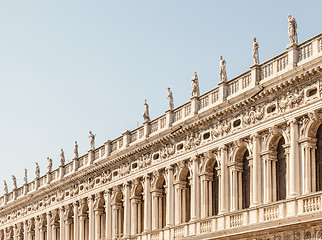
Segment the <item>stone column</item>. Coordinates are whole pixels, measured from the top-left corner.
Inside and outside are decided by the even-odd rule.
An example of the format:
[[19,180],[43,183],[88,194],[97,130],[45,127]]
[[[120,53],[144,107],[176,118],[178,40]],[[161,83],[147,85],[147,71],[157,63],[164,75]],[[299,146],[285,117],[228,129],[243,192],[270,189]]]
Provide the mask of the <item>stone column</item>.
[[253,177],[252,181],[253,191],[253,206],[255,206],[260,205],[262,201],[261,198],[261,174],[262,176],[260,153],[260,136],[257,134],[256,134],[251,137],[253,142]]
[[238,172],[237,169],[233,168],[231,170],[232,180],[231,184],[232,190],[232,194],[231,198],[232,204],[231,203],[232,209],[230,210],[235,211],[238,209],[238,198],[239,200],[238,191],[238,187],[237,176]]
[[100,240],[102,236],[101,235],[101,229],[102,225],[101,221],[101,217],[103,213],[103,209],[102,206],[100,206],[102,199],[102,193],[96,193],[95,196],[94,205],[94,209],[95,231],[95,240]]
[[204,172],[200,174],[201,187],[200,191],[201,203],[201,218],[205,218],[212,215],[211,212],[212,214],[212,181],[213,173],[208,172]]
[[219,211],[221,214],[227,212],[228,210],[228,208],[227,203],[229,202],[228,193],[229,190],[228,185],[228,180],[227,163],[228,159],[227,158],[228,153],[227,152],[227,147],[224,146],[220,148],[221,154],[221,172],[220,195],[220,211]]
[[182,182],[176,181],[175,184],[175,197],[176,201],[175,216],[175,225],[182,223],[182,217],[183,213],[182,208],[183,208],[182,199],[182,190],[183,186]]
[[293,119],[289,122],[290,126],[290,153],[289,164],[290,174],[289,178],[290,182],[290,192],[289,197],[294,197],[299,195],[300,184],[299,179],[300,174],[299,167],[299,161],[298,132],[298,124],[296,119]]
[[64,207],[60,207],[62,208],[59,208],[59,218],[60,234],[60,240],[64,240],[65,238],[65,233],[64,229],[65,231],[64,216],[64,209],[65,211]]
[[72,220],[71,218],[67,218],[66,220],[65,218],[65,238],[66,240],[71,239],[72,239],[71,236],[71,230]]
[[73,203],[73,207],[74,221],[74,230],[73,228],[74,235],[74,239],[72,240],[80,240],[79,237],[79,221],[78,210],[79,204],[77,201]]
[[101,234],[100,236],[101,232],[101,217],[103,213],[103,210],[101,209],[96,209],[94,210],[95,220],[95,240],[100,240],[101,238]]
[[316,143],[316,139],[310,139],[312,138],[308,139],[302,139],[301,142],[301,154],[302,152],[301,160],[302,178],[303,188],[303,192],[304,194],[308,194],[312,192],[315,192],[316,186],[316,170],[315,155]]
[[107,239],[111,239],[112,237],[112,217],[111,200],[111,190],[108,190],[104,192],[105,206],[106,218],[106,222],[105,227],[106,227],[105,231],[105,235]]
[[47,227],[46,229],[45,222],[46,220],[45,215],[40,215],[39,218],[38,227],[39,225],[39,240],[46,240],[45,238],[45,234]]
[[138,207],[139,201],[138,197],[134,196],[132,196],[131,199],[131,235],[134,235],[138,233]]
[[131,214],[130,201],[130,185],[127,181],[127,183],[123,184],[123,192],[124,200],[123,198],[124,206],[124,229],[123,234],[124,232],[124,237],[128,237],[130,234],[130,223],[131,217],[130,219]]
[[195,156],[191,158],[192,164],[192,183],[191,190],[192,194],[191,199],[191,220],[195,220],[199,218],[200,215],[199,198],[199,159],[197,156]]
[[144,205],[144,231],[146,232],[150,230],[151,230],[151,200],[150,183],[150,174],[149,176],[148,174],[144,176],[144,200],[145,198]]
[[156,230],[158,226],[158,198],[157,193],[158,192],[154,191],[152,193],[152,230]]
[[39,228],[39,223],[38,225],[39,221],[39,216],[38,216],[34,219],[35,223],[35,240],[39,240],[39,231],[40,233]]
[[166,226],[168,227],[173,226],[174,222],[174,210],[175,212],[174,205],[174,192],[173,181],[174,181],[173,177],[174,171],[173,166],[170,166],[166,168],[168,181],[167,192],[167,203]]
[[[28,240],[27,225],[28,227],[26,219],[25,221],[23,221],[24,234],[24,238],[22,239],[27,240]],[[47,224],[50,226],[50,222],[48,220]],[[50,238],[46,239],[49,240],[53,240]]]
[[88,208],[89,230],[89,240],[94,240],[95,238],[95,226],[94,209],[94,200],[92,195],[87,198]]
[[273,202],[272,201],[272,191],[273,187],[272,180],[272,167],[271,169],[272,162],[270,158],[268,158],[266,163],[267,165],[267,173],[266,177],[267,181],[267,203]]
[[86,240],[85,233],[85,227],[87,216],[86,214],[82,213],[80,213],[79,216],[79,240],[84,240],[82,239]]

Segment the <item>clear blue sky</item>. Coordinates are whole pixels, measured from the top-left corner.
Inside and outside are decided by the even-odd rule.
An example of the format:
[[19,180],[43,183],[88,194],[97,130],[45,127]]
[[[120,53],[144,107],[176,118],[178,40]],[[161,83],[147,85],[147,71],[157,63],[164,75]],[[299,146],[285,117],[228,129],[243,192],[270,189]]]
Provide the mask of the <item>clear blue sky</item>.
[[16,175],[19,186],[23,183],[24,168],[28,168],[29,180],[34,179],[35,162],[38,161],[43,175],[46,169],[48,156],[54,160],[54,167],[58,167],[60,149],[64,148],[67,160],[72,158],[74,141],[78,139],[81,155],[89,149],[88,131],[92,130],[97,136],[96,146],[102,145],[105,140],[113,139],[128,129],[133,129],[142,123],[143,104],[144,98],[148,99],[152,119],[164,113],[168,106],[166,98],[168,86],[172,88],[176,107],[189,100],[190,92],[190,81],[193,71],[198,71],[201,93],[205,92],[217,86],[219,75],[219,55],[223,55],[227,62],[228,79],[232,78],[249,69],[252,64],[251,50],[252,46],[252,39],[255,35],[260,45],[260,60],[264,61],[284,51],[289,42],[287,30],[287,14],[291,13],[298,22],[299,42],[303,41],[321,32],[322,14],[322,1],[210,1],[170,0],[156,1],[146,0],[110,1],[104,0],[84,1],[58,0],[52,1],[30,0],[26,1],[20,0],[14,1],[0,0],[0,106],[1,112],[0,137],[0,194],[3,194],[3,180],[7,180],[10,192],[12,188],[11,174]]

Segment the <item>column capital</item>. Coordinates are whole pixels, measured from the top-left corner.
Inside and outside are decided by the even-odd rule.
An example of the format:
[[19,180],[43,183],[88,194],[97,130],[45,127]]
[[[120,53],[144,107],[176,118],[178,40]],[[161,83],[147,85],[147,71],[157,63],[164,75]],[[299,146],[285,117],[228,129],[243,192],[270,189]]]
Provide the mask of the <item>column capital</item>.
[[293,125],[298,124],[298,120],[296,118],[292,118],[288,120],[287,124],[291,126],[295,126]]
[[261,136],[261,134],[257,133],[253,133],[255,134],[250,135],[250,139],[254,141],[257,140],[259,140]]
[[226,145],[221,146],[219,147],[219,151],[224,152],[222,151],[227,151],[227,149],[228,149]]

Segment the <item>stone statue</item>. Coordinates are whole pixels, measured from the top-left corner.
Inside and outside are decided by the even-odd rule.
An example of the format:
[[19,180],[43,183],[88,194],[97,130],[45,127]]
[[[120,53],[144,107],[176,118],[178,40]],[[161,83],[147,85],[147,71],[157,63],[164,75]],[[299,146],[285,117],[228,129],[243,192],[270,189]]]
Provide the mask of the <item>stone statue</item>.
[[220,61],[220,81],[222,82],[226,82],[227,80],[226,66],[226,62],[224,58],[221,56],[219,57]]
[[74,154],[75,158],[79,158],[78,148],[78,144],[76,140],[75,142],[74,147]]
[[35,173],[37,180],[40,176],[40,168],[38,164],[38,162],[36,162],[36,168]]
[[26,167],[24,170],[24,183],[27,184],[28,184],[27,171]]
[[14,189],[15,191],[17,188],[17,181],[15,176],[13,174],[12,177]]
[[95,149],[95,139],[96,135],[95,135],[90,131],[89,131],[90,145],[91,146],[90,149],[93,150]]
[[198,72],[194,72],[193,75],[192,80],[191,78],[192,84],[191,82],[192,86],[192,96],[197,96],[197,98],[200,94],[199,83],[197,73]]
[[47,169],[48,169],[48,173],[50,173],[52,170],[52,162],[53,162],[51,158],[47,157],[48,164]]
[[258,42],[257,42],[255,37],[254,36],[253,41],[254,41],[253,46],[252,54],[254,62],[254,65],[258,65],[259,63],[259,51],[258,53],[259,46]]
[[8,187],[6,181],[4,179],[4,188],[5,194],[8,194]]
[[143,115],[144,121],[145,122],[149,122],[150,121],[149,110],[149,105],[147,104],[147,100],[146,99],[144,100],[145,110]]
[[173,94],[170,88],[168,88],[168,97],[167,98],[169,102],[169,109],[172,110],[174,109],[174,107]]
[[297,30],[297,24],[295,18],[293,17],[289,14],[288,15],[288,21],[289,25],[288,28],[288,32],[291,44],[296,44],[298,43]]
[[61,156],[60,163],[61,161],[61,166],[64,166],[65,164],[65,158],[63,149],[61,149],[60,158]]

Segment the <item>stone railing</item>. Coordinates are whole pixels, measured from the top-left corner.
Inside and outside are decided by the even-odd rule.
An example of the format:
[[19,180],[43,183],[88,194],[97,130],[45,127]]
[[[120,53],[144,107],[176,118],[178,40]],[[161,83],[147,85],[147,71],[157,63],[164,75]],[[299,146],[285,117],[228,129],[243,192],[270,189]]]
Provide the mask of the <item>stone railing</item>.
[[[216,106],[221,106],[220,104],[227,100],[232,101],[240,96],[244,96],[246,91],[251,91],[256,85],[258,80],[263,84],[293,68],[294,68],[294,57],[296,54],[297,61],[295,65],[300,66],[313,59],[322,56],[322,33],[298,45],[296,49],[289,50],[259,65],[259,71],[252,69],[232,79],[227,82],[227,89],[223,89],[224,87],[221,85],[197,97],[197,102],[193,103],[193,99],[171,111],[171,115],[167,113],[153,120],[152,121],[124,134],[116,139],[109,141],[108,145],[101,146],[94,151],[94,158],[90,161],[99,161],[106,158],[111,155],[111,157],[119,151],[126,149],[128,147],[135,146],[149,137],[157,136],[164,131],[174,126],[179,125],[184,121],[192,117],[197,113],[206,111]],[[86,154],[78,158],[78,169],[82,169],[90,165],[88,152]],[[73,164],[66,164],[64,167],[64,175],[68,175],[74,171]],[[61,178],[59,170],[54,170],[51,174],[51,182]],[[4,204],[14,199],[8,197],[6,201],[4,195],[0,199],[0,204]],[[28,192],[37,190],[33,182],[28,185]],[[37,183],[41,186],[47,185],[46,178],[42,178],[43,182]],[[259,73],[260,77],[253,78]],[[225,93],[226,90],[228,97]]]
[[240,93],[244,90],[250,87],[251,80],[251,71],[248,71],[228,81],[228,96],[235,95]]
[[297,222],[303,217],[305,220],[305,216],[314,212],[321,212],[321,202],[322,192],[320,192],[296,198],[279,201],[274,203],[266,204],[259,206],[234,212],[232,212],[193,221],[168,228],[155,231],[148,233],[143,233],[140,235],[148,235],[145,239],[165,240],[168,239],[183,239],[190,236],[195,236],[212,233],[213,232],[223,231],[233,228],[247,226],[251,224],[260,224],[264,222],[283,221],[287,218],[288,224],[292,221]]

